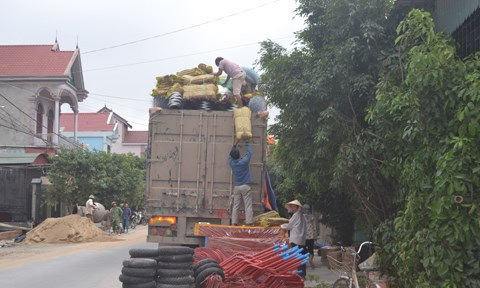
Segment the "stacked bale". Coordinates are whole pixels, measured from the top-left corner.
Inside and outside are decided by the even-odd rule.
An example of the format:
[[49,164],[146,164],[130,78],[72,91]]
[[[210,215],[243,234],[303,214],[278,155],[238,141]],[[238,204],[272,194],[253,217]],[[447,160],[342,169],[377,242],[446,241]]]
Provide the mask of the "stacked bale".
[[192,288],[195,281],[192,267],[194,250],[192,248],[180,246],[162,246],[158,248],[159,255],[157,258],[157,288]]

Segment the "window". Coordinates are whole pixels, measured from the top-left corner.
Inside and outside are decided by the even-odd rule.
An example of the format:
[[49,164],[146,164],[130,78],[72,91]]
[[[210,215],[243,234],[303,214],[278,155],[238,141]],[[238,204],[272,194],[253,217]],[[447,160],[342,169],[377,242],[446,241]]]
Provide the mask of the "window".
[[43,106],[39,103],[37,107],[36,124],[36,134],[42,134],[43,132],[43,115],[44,111],[43,110]]

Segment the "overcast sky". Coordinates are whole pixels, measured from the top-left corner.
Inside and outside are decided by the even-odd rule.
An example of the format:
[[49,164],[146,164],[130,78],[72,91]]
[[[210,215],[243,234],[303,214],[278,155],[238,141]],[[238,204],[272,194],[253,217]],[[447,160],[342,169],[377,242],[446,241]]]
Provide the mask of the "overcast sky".
[[[231,60],[242,66],[252,66],[258,57],[259,47],[258,43],[269,38],[287,48],[291,48],[295,39],[293,34],[303,28],[303,20],[293,12],[297,6],[296,0],[245,0],[241,1],[223,0],[147,0],[126,1],[86,0],[78,1],[56,0],[33,0],[27,1],[18,0],[14,1],[2,1],[2,16],[0,22],[2,29],[0,36],[1,44],[52,44],[57,36],[61,50],[74,50],[78,39],[86,88],[90,93],[87,99],[80,103],[80,112],[90,112],[97,111],[105,105],[130,122],[135,130],[146,130],[148,121],[148,107],[152,106],[150,93],[156,83],[155,77],[170,74],[205,63],[214,66],[215,57],[220,56]],[[152,39],[122,46],[98,51],[93,51],[146,38]],[[70,112],[68,105],[62,105],[62,112]],[[139,62],[150,62],[141,64],[115,67]],[[270,113],[274,115],[279,113],[275,110]]]

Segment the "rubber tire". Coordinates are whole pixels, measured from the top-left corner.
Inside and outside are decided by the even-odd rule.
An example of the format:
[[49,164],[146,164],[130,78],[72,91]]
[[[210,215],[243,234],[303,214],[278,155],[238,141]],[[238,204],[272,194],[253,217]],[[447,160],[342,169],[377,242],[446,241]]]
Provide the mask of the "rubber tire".
[[345,279],[339,278],[341,279],[337,279],[332,286],[332,288],[348,288],[349,286],[349,284],[347,280]]
[[178,277],[189,276],[193,276],[194,272],[190,269],[157,269],[157,275],[159,278],[164,277]]
[[156,276],[157,270],[153,268],[133,268],[123,267],[121,271],[122,273],[123,274],[127,276],[140,277],[152,277]]
[[192,269],[192,264],[188,262],[182,263],[171,263],[159,262],[157,265],[157,269],[183,269],[187,270]]
[[209,262],[211,263],[207,263],[201,266],[195,270],[194,275],[195,278],[203,271],[206,269],[214,267],[221,269],[223,271],[222,267],[218,264],[213,262]]
[[223,271],[219,268],[213,267],[211,267],[204,270],[200,273],[198,275],[195,279],[196,287],[201,287],[202,282],[210,275],[213,274],[217,274],[221,276],[223,281],[225,278]]
[[192,284],[178,285],[174,285],[168,284],[157,283],[157,284],[156,288],[192,288],[195,286]]
[[195,283],[195,278],[194,280],[193,276],[186,276],[182,277],[160,277],[157,279],[157,283],[175,285],[183,285],[190,284],[190,285]]
[[133,259],[124,260],[123,263],[123,267],[134,268],[155,268],[157,264],[156,260],[152,259],[142,258],[131,258]]
[[160,246],[158,247],[159,255],[163,256],[176,255],[181,255],[188,254],[193,255],[195,250],[189,247],[181,246]]
[[194,260],[193,256],[190,254],[182,254],[180,255],[174,255],[164,256],[160,256],[156,258],[158,262],[177,263],[192,263]]
[[156,282],[154,281],[152,281],[150,282],[138,284],[124,284],[123,283],[122,288],[156,288]]
[[154,281],[154,277],[137,277],[129,276],[121,274],[119,277],[120,282],[127,284],[138,284],[150,282]]
[[151,258],[158,257],[159,255],[159,251],[156,249],[131,249],[130,248],[129,253],[132,258]]
[[201,266],[208,263],[215,263],[219,264],[216,260],[209,258],[205,258],[207,259],[204,259],[200,261],[194,265],[193,270],[195,271]]

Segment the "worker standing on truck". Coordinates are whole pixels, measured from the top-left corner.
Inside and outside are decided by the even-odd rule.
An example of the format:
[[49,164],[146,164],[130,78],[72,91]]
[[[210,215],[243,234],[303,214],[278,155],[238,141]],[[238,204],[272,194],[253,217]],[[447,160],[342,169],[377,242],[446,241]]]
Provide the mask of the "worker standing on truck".
[[238,107],[242,107],[243,103],[241,97],[241,90],[246,78],[246,74],[240,66],[233,62],[218,56],[215,60],[215,65],[219,68],[218,72],[213,75],[217,76],[217,77],[221,75],[224,70],[227,75],[227,78],[224,83],[225,85],[231,77],[232,78],[233,86],[233,93],[236,99],[237,99],[237,103]]
[[114,233],[116,233],[120,232],[121,228],[120,225],[122,217],[123,212],[121,208],[117,206],[116,201],[112,202],[112,207],[110,210],[110,217],[112,229]]
[[[305,245],[306,241],[307,223],[302,211],[302,206],[301,204],[297,199],[287,203],[285,206],[289,213],[293,213],[292,217],[290,218],[288,223],[281,225],[281,228],[290,231],[289,241],[291,246],[292,247],[298,246],[304,249],[302,254],[307,254]],[[304,279],[306,275],[306,264],[299,267],[298,274]]]
[[95,203],[94,202],[94,195],[90,195],[88,200],[86,202],[86,213],[85,213],[87,218],[89,218],[93,223],[93,214],[95,209],[97,208]]
[[252,154],[252,149],[251,144],[247,142],[246,146],[247,152],[244,157],[240,158],[240,152],[236,144],[235,146],[234,144],[230,152],[229,162],[234,178],[234,185],[233,194],[234,198],[232,216],[232,225],[238,225],[238,212],[240,208],[242,200],[244,204],[246,221],[246,225],[253,226],[253,214],[252,201],[251,188],[249,184],[253,183],[250,173],[249,165]]

